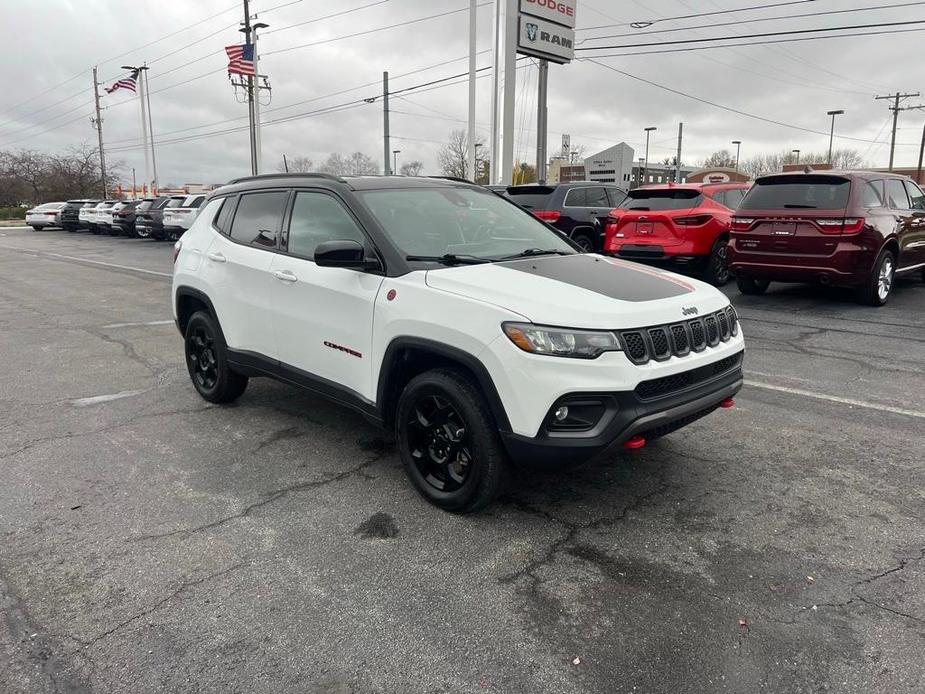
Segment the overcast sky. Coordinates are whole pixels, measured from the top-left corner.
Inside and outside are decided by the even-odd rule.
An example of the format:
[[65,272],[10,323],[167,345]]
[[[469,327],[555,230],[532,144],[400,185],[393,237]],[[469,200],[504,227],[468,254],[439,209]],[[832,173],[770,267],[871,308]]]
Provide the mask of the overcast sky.
[[[828,145],[828,110],[845,109],[836,126],[836,147],[855,147],[873,165],[886,166],[890,129],[888,103],[872,97],[894,91],[915,92],[925,85],[925,64],[920,57],[923,23],[854,31],[908,30],[903,33],[761,45],[751,38],[741,47],[603,58],[599,61],[662,87],[657,87],[586,61],[550,67],[549,146],[556,150],[563,132],[590,154],[624,140],[642,154],[645,126],[656,126],[649,157],[653,162],[675,153],[678,121],[684,121],[684,162],[697,162],[736,139],[743,140],[742,159],[761,151],[789,149],[824,151]],[[119,66],[148,61],[160,183],[219,182],[250,172],[247,131],[200,136],[246,124],[246,106],[237,102],[225,71],[224,46],[238,42],[242,4],[226,0],[166,0],[136,3],[111,0],[30,0],[9,11],[10,0],[3,0],[7,47],[0,58],[0,149],[32,148],[52,152],[97,140],[88,118],[92,112],[91,67],[96,64],[106,85],[125,74]],[[365,104],[362,99],[378,95],[382,70],[391,71],[393,91],[466,71],[468,50],[466,0],[251,0],[251,11],[270,26],[261,37],[261,72],[270,76],[273,103],[264,108],[263,148],[265,169],[274,170],[283,153],[323,161],[331,151],[368,153],[382,165],[382,103]],[[677,16],[769,4],[776,0],[578,0],[577,21],[579,46],[644,44],[648,47],[603,51],[599,53],[631,53],[687,47],[658,45],[668,41],[839,26],[925,20],[925,3],[905,0],[810,0],[771,9],[671,20]],[[439,173],[435,154],[451,130],[466,127],[467,86],[460,82],[392,99],[392,149],[400,149],[399,163],[415,159],[424,162],[426,173]],[[104,140],[110,157],[143,170],[138,103],[130,92],[104,96]],[[531,59],[518,72],[515,156],[535,162],[536,65]],[[896,165],[916,165],[925,111],[909,110],[900,114]],[[479,67],[491,64],[492,7],[481,0],[478,31]],[[478,132],[488,142],[490,78],[478,80]],[[906,6],[769,21],[755,20],[881,5]],[[822,133],[816,134],[724,110],[717,105]],[[342,109],[274,124],[270,121],[343,105]],[[404,22],[412,23],[348,38],[341,37]],[[632,29],[626,23],[659,20],[646,29]],[[675,89],[716,105],[701,102],[661,88]],[[346,10],[356,10],[320,21],[310,20]],[[411,21],[455,10],[464,11],[421,21]],[[905,105],[925,103],[913,97]]]

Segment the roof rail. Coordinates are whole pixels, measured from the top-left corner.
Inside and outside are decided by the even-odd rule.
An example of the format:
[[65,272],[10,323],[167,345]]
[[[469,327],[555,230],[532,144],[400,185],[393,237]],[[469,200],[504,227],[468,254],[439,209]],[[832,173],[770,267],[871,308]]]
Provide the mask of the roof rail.
[[261,174],[236,178],[228,181],[226,185],[229,185],[243,182],[267,179],[272,178],[319,178],[346,183],[342,177],[324,173],[314,173],[278,172],[274,173]]
[[462,183],[466,183],[472,185],[479,185],[472,181],[462,177],[439,175],[429,175],[424,177],[432,179],[436,179],[445,180]]

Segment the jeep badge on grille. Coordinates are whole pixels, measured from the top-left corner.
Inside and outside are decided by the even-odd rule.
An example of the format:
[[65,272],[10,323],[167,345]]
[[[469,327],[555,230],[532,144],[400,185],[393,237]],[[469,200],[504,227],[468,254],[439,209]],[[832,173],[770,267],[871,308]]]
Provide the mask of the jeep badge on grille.
[[693,315],[697,315],[699,310],[695,307],[682,307],[682,314],[686,316]]

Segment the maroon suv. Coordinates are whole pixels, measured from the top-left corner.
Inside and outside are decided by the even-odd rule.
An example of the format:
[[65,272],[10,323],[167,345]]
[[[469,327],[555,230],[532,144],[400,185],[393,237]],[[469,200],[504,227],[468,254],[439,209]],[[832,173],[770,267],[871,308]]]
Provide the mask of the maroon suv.
[[733,218],[727,260],[742,294],[764,293],[771,281],[812,282],[855,287],[859,299],[874,306],[885,305],[890,295],[895,274],[925,269],[925,193],[909,178],[892,174],[863,171],[776,174],[758,178],[739,206]]

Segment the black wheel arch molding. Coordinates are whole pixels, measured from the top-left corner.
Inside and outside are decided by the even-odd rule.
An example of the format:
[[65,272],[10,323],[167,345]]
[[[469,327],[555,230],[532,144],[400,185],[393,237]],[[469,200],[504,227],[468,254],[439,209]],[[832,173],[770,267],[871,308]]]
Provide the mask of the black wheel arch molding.
[[182,336],[185,332],[186,323],[195,311],[195,309],[187,311],[183,309],[184,299],[190,299],[197,303],[203,304],[216,321],[221,329],[221,320],[210,298],[202,291],[186,285],[182,285],[176,289],[174,298],[176,315],[175,323]]

